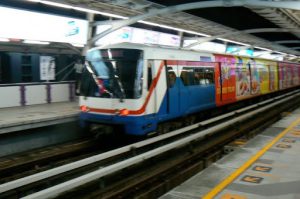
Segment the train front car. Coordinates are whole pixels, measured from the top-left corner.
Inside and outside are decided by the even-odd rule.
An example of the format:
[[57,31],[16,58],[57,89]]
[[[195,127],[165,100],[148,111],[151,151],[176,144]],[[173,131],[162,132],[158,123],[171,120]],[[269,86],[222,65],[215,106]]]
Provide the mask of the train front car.
[[[100,49],[96,49],[89,50],[86,57],[86,69],[82,75],[82,80],[80,90],[80,105],[81,111],[80,118],[81,126],[96,129],[99,127],[105,132],[118,129],[117,127],[121,127],[123,132],[130,134],[144,134],[146,126],[143,122],[143,111],[140,110],[145,100],[145,90],[143,93],[144,78],[143,74],[144,66],[143,50],[137,49],[116,48]],[[155,127],[148,126],[146,132],[154,131]]]
[[120,127],[123,133],[135,135],[145,135],[155,132],[164,133],[182,126],[186,124],[186,120],[190,121],[194,121],[192,114],[215,107],[215,92],[214,69],[218,64],[212,62],[213,58],[212,54],[173,49],[152,47],[152,46],[123,43],[125,44],[115,44],[106,49],[97,48],[90,50],[87,54],[86,69],[82,78],[80,102],[81,111],[80,118],[82,126],[99,127],[105,127],[105,129],[110,129]]

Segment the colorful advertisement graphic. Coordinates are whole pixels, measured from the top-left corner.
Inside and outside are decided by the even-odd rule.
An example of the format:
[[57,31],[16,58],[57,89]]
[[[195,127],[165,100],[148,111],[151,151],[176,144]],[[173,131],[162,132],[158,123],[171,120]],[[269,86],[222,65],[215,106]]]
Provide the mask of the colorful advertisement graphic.
[[264,94],[269,92],[269,65],[263,60],[256,60],[256,65],[258,69],[260,79],[260,83],[261,93]]
[[298,84],[296,83],[299,82],[299,78],[297,74],[299,74],[299,66],[295,64],[289,63],[279,62],[279,83],[280,89],[290,88],[291,87]]
[[299,83],[299,75],[298,77],[299,71],[298,72],[299,69],[297,65],[294,65],[293,68],[293,85],[298,85]]
[[250,76],[249,63],[246,63],[250,61],[246,58],[236,57],[236,95],[237,99],[244,98],[250,96]]
[[225,55],[215,55],[215,61],[219,63],[217,67],[215,68],[216,76],[215,74],[216,90],[216,101],[217,105],[221,105],[231,103],[235,101],[236,91],[236,86],[235,81],[236,83],[235,64],[235,59],[233,56]]
[[278,69],[277,64],[276,62],[264,60],[263,62],[265,66],[266,66],[268,70],[269,76],[268,92],[272,92],[278,90]]
[[253,58],[249,58],[247,61],[248,68],[249,66],[250,68],[250,72],[251,84],[250,91],[252,95],[257,95],[261,93],[260,83],[259,68],[256,64],[256,62]]

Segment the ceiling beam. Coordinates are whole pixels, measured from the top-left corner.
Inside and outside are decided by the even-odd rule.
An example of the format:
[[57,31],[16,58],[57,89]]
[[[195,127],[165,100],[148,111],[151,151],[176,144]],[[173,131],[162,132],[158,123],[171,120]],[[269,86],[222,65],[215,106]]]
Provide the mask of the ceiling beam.
[[89,42],[92,45],[99,39],[112,32],[121,28],[135,23],[142,20],[159,15],[166,14],[183,11],[188,10],[203,8],[218,7],[242,7],[240,6],[249,7],[263,7],[276,8],[293,9],[300,10],[300,2],[290,1],[279,2],[258,0],[220,0],[216,1],[209,1],[189,3],[172,6],[167,7],[160,9],[152,9],[148,12],[144,14],[132,17],[128,19],[123,20],[112,23],[112,27],[105,31],[94,36]]
[[275,43],[280,44],[293,44],[300,43],[300,40],[282,40],[280,41],[275,41]]
[[195,42],[183,48],[190,48],[199,44],[205,42],[211,41],[216,39],[221,38],[238,35],[245,34],[257,33],[272,32],[292,32],[290,31],[296,32],[300,32],[300,30],[298,29],[293,29],[275,28],[261,28],[257,29],[250,29],[239,31],[235,31],[222,34],[213,36],[207,37],[198,38],[198,41]]

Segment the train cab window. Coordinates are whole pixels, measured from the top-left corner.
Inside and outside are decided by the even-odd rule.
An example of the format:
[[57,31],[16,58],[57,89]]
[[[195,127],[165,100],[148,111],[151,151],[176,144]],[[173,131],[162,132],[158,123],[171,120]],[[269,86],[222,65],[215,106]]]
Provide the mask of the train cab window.
[[[143,80],[143,67],[144,63],[143,58],[143,51],[135,49],[120,49],[116,48],[114,49],[104,49],[98,50],[98,49],[87,52],[87,66],[88,72],[92,78],[86,78],[90,81],[93,79],[94,83],[86,84],[85,83],[86,87],[82,88],[84,94],[87,93],[86,95],[94,97],[112,98],[127,99],[137,99],[142,96]],[[98,88],[95,89],[93,88],[95,83]],[[93,89],[94,93],[87,92]]]
[[176,74],[173,69],[172,67],[167,67],[168,82],[169,89],[170,87],[171,89],[174,85],[176,81]]

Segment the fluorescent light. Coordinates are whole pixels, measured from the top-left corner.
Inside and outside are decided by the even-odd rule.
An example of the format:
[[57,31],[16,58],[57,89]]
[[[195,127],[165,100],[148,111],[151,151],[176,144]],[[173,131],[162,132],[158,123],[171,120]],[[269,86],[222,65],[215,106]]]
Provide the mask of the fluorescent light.
[[51,43],[49,42],[39,41],[31,40],[24,40],[23,43],[30,44],[36,44],[47,45]]
[[245,46],[252,46],[249,44],[244,43],[231,40],[222,38],[217,38],[218,40],[222,40],[223,41],[237,44]]
[[64,8],[71,9],[74,7],[66,4],[63,4],[49,1],[43,1],[45,0],[39,2],[47,5],[48,5]]
[[5,38],[0,38],[0,42],[9,42],[9,39]]
[[271,49],[259,47],[258,46],[254,46],[254,48],[255,48],[266,51],[273,51]]
[[208,37],[211,36],[203,33],[199,33],[194,31],[185,30],[180,28],[177,28],[165,25],[155,23],[141,20],[137,22],[141,23],[154,26],[160,27],[173,30],[181,32],[184,32],[197,35],[202,36]]
[[74,10],[78,10],[79,11],[91,13],[98,14],[111,17],[123,19],[128,19],[128,17],[126,17],[119,15],[109,13],[103,12],[98,11],[86,8],[77,7],[73,7]]
[[98,11],[93,10],[85,8],[77,7],[73,7],[73,9],[84,12],[98,14]]
[[42,0],[28,0],[26,1],[37,2],[44,4],[54,6],[63,8],[72,9],[84,12],[98,14],[110,17],[118,18],[123,19],[128,19],[128,17],[126,17],[119,15],[103,12],[98,11],[86,8],[76,7],[70,5],[59,3],[54,2],[50,1]]
[[213,42],[205,42],[203,43],[202,43],[192,47],[191,49],[200,50],[209,51],[211,52],[224,53],[226,49],[226,46],[223,44],[221,44]]
[[84,47],[84,45],[82,44],[72,44],[73,46],[78,47]]
[[296,55],[288,54],[288,56],[293,57],[298,57]]
[[277,53],[283,55],[287,55],[287,53],[285,53],[277,51],[274,51],[272,52]]

